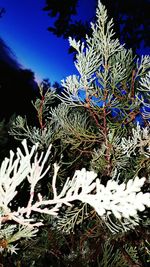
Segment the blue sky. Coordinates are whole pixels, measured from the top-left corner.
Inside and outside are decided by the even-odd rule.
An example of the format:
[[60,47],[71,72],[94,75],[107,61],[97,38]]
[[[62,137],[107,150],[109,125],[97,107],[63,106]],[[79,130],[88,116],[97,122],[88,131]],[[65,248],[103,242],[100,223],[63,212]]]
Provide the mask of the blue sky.
[[[45,0],[0,0],[0,7],[4,7],[6,10],[6,12],[0,20],[0,36],[7,44],[12,50],[15,54],[20,64],[22,64],[23,68],[31,69],[35,74],[36,79],[40,81],[45,78],[49,78],[52,83],[56,81],[60,83],[62,79],[69,75],[76,74],[76,69],[73,62],[73,56],[68,53],[69,44],[68,40],[64,40],[63,38],[58,38],[47,30],[48,27],[53,25],[53,20],[48,16],[47,12],[42,10],[45,5]],[[86,19],[87,18],[91,20],[93,15],[95,14],[95,1],[91,0],[82,0],[78,2],[82,4],[78,9],[78,18]],[[149,48],[139,51],[139,53],[144,54],[142,53],[149,54]]]
[[[6,12],[0,20],[0,36],[7,44],[12,50],[15,54],[19,62],[25,68],[31,69],[35,74],[36,79],[40,81],[44,78],[48,78],[52,83],[56,81],[60,82],[63,79],[67,76],[76,73],[76,70],[74,66],[73,59],[72,55],[68,55],[69,41],[62,38],[58,38],[54,35],[46,30],[47,28],[52,25],[53,20],[50,18],[46,12],[41,9],[45,6],[45,0],[0,0],[0,7],[4,7],[6,10]],[[83,14],[88,17],[95,12],[95,8],[91,9],[90,4],[93,0],[88,1],[88,7],[85,13],[85,8],[87,5],[87,0],[82,0],[82,7],[80,7],[80,13],[83,17]]]

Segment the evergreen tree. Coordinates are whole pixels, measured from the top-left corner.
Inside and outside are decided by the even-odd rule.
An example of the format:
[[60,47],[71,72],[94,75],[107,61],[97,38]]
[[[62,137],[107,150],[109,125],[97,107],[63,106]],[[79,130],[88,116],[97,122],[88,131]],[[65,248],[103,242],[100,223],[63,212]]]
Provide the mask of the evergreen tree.
[[[9,134],[22,142],[24,152],[19,148],[16,155],[10,154],[10,159],[5,159],[1,167],[0,186],[1,194],[1,239],[0,244],[3,255],[15,252],[18,241],[21,249],[19,254],[1,258],[3,264],[9,260],[13,266],[100,266],[112,267],[147,266],[150,260],[149,219],[150,196],[149,192],[150,172],[150,135],[149,131],[150,113],[150,56],[144,56],[140,58],[133,57],[131,50],[127,50],[114,36],[113,19],[109,20],[105,6],[99,0],[96,12],[97,21],[91,25],[92,34],[90,38],[87,34],[85,43],[69,38],[70,45],[77,50],[75,64],[80,76],[72,75],[62,81],[62,90],[60,94],[55,93],[54,88],[44,91],[41,84],[40,96],[34,104],[38,116],[39,126],[32,127],[28,125],[28,121],[19,115],[13,123]],[[55,107],[51,106],[56,97],[62,102]],[[17,195],[16,190],[21,185],[20,191]]]

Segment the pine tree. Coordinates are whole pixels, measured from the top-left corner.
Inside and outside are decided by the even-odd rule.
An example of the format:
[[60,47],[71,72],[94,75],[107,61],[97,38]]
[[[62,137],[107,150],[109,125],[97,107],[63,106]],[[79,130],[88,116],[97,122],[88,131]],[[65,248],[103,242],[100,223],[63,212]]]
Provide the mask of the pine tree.
[[[24,153],[19,149],[15,159],[14,155],[10,154],[10,159],[3,162],[1,168],[1,177],[9,177],[10,189],[6,179],[1,180],[1,191],[4,195],[1,199],[4,207],[1,212],[1,243],[2,252],[15,252],[15,241],[20,241],[21,252],[14,256],[14,266],[62,266],[98,266],[104,267],[137,266],[147,266],[150,260],[149,219],[149,205],[150,160],[150,136],[149,132],[150,112],[150,57],[146,56],[139,58],[132,57],[132,50],[126,50],[119,40],[114,38],[113,20],[108,20],[106,7],[99,1],[96,12],[97,20],[95,24],[91,24],[92,37],[86,36],[86,42],[82,42],[69,38],[70,45],[77,51],[75,64],[80,76],[72,75],[62,81],[62,90],[60,94],[55,94],[55,88],[51,88],[45,92],[41,85],[40,96],[34,104],[38,116],[39,126],[31,127],[27,120],[20,116],[13,122],[9,134],[19,140],[23,140]],[[17,196],[15,190],[21,183],[26,193]],[[12,174],[14,167],[19,179],[16,181]],[[32,237],[31,241],[23,239],[25,231],[28,238]],[[57,97],[61,102],[54,106],[54,102]],[[8,222],[13,219],[14,225]],[[9,239],[14,241],[13,247]],[[19,238],[15,238],[17,231]],[[11,178],[14,182],[11,187]],[[25,200],[28,194],[29,201]],[[22,208],[18,209],[19,202]],[[12,206],[8,205],[12,200]]]

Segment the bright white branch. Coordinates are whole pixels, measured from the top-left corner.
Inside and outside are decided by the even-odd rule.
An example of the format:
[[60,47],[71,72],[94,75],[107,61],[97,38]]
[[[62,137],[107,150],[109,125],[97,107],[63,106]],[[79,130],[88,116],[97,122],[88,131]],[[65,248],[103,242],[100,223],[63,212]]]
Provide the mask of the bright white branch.
[[[0,222],[3,223],[6,219],[13,220],[19,224],[33,227],[42,225],[42,221],[36,221],[36,219],[32,217],[32,212],[43,213],[55,216],[59,213],[59,209],[63,204],[70,205],[73,201],[78,200],[87,203],[95,209],[99,216],[106,218],[109,214],[113,213],[115,217],[119,220],[123,218],[131,220],[130,218],[138,219],[138,211],[144,211],[146,207],[150,207],[150,193],[143,193],[141,189],[145,182],[145,178],[134,177],[134,179],[130,179],[127,184],[124,183],[120,184],[113,179],[108,181],[106,186],[102,185],[99,178],[97,178],[97,174],[92,171],[86,171],[86,169],[78,170],[75,173],[72,179],[68,178],[61,191],[58,196],[56,188],[56,180],[59,167],[54,163],[54,173],[52,181],[53,195],[53,199],[48,199],[37,193],[38,200],[34,201],[35,186],[39,180],[43,178],[48,171],[49,167],[44,170],[45,164],[50,154],[50,146],[45,155],[41,154],[39,158],[37,152],[36,154],[37,145],[32,147],[31,151],[29,151],[25,139],[22,143],[24,150],[24,155],[19,148],[15,158],[13,152],[10,152],[10,159],[5,159],[1,165],[0,174],[0,209],[2,210],[2,214],[0,218]],[[30,195],[28,203],[26,207],[18,207],[16,211],[10,206],[11,202],[17,193],[16,189],[26,178],[30,185]]]

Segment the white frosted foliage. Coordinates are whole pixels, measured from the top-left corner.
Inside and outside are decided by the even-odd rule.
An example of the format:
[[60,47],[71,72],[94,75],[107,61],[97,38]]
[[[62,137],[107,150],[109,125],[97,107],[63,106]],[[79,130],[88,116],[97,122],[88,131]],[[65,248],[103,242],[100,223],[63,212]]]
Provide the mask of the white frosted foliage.
[[[42,154],[38,156],[36,150],[38,146],[35,145],[29,150],[25,139],[22,143],[24,150],[23,154],[19,148],[17,151],[16,156],[11,150],[9,159],[6,158],[2,163],[0,170],[0,205],[1,213],[0,222],[2,223],[8,220],[13,220],[21,225],[33,227],[42,225],[42,221],[36,221],[35,217],[32,217],[32,212],[43,213],[55,216],[59,214],[59,210],[62,205],[71,205],[73,201],[78,200],[89,205],[94,208],[98,215],[105,219],[109,215],[113,213],[115,217],[119,220],[123,218],[128,219],[132,217],[136,220],[138,217],[138,211],[144,211],[146,207],[150,207],[150,193],[142,193],[141,189],[146,179],[137,177],[131,179],[126,183],[119,183],[113,179],[109,180],[105,187],[101,182],[100,178],[97,178],[97,174],[92,171],[88,171],[84,168],[75,171],[73,178],[68,178],[60,193],[58,195],[56,186],[57,174],[60,168],[55,162],[54,167],[54,174],[52,178],[53,197],[52,199],[48,199],[40,194],[35,192],[35,185],[48,173],[49,167],[43,170],[50,153],[51,145],[45,155]],[[27,206],[23,207],[19,207],[19,202],[17,210],[13,210],[11,202],[18,192],[18,187],[26,178],[30,185],[30,194]],[[36,193],[37,195],[37,201],[33,198]]]
[[[71,183],[72,191],[76,192],[80,189],[82,189],[79,195],[78,194],[78,199],[89,204],[89,205],[93,207],[100,216],[104,216],[108,214],[113,213],[115,217],[119,219],[124,218],[128,219],[133,216],[134,218],[139,215],[136,212],[145,210],[145,206],[150,207],[150,193],[141,193],[141,188],[145,182],[145,178],[134,177],[134,179],[130,179],[127,184],[123,183],[119,184],[117,181],[111,180],[108,181],[106,187],[101,183],[99,178],[96,178],[96,174],[92,171],[90,172],[83,169],[80,171],[76,171],[74,178],[76,180]],[[74,186],[74,191],[73,189]]]

